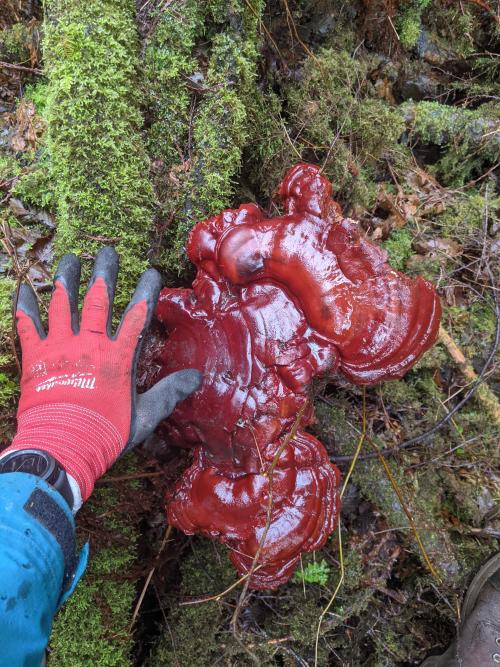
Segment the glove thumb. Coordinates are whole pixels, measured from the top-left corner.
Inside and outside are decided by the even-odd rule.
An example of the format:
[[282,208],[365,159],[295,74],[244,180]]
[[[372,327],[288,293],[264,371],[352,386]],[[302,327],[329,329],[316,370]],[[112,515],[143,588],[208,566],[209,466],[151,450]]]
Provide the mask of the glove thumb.
[[161,380],[146,392],[136,397],[134,426],[125,452],[141,442],[150,435],[159,423],[170,415],[178,402],[182,401],[201,386],[202,380],[202,374],[194,369],[186,369],[171,374]]

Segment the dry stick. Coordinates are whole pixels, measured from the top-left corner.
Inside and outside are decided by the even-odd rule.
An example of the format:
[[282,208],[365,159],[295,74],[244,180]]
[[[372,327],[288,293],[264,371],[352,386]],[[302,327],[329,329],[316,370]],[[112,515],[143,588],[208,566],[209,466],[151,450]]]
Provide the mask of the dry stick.
[[[250,575],[250,571],[245,574],[223,591],[221,593],[193,600],[184,601],[179,603],[179,606],[186,606],[203,603],[211,601],[219,601],[228,593],[235,588],[241,583],[247,579]],[[264,564],[260,564],[255,568],[254,572],[255,572],[262,568]]]
[[264,23],[262,19],[256,10],[251,4],[249,0],[244,0],[246,5],[247,5],[254,15],[258,20],[262,29],[265,33],[268,38],[278,54],[283,64],[287,67],[286,62],[282,55],[280,50],[270,32]]
[[287,0],[282,0],[283,4],[284,4],[287,17],[287,22],[288,26],[292,28],[293,33],[298,42],[306,53],[310,57],[316,62],[319,62],[315,55],[303,41],[300,37],[297,30],[292,14],[291,14]]
[[164,475],[164,472],[160,471],[155,472],[148,472],[132,474],[119,476],[109,477],[104,477],[97,480],[97,484],[116,483],[124,481],[139,479],[144,478],[151,478],[158,477]]
[[318,663],[318,655],[319,639],[321,627],[324,618],[330,609],[344,581],[344,568],[343,553],[341,531],[340,522],[339,520],[337,528],[338,529],[339,551],[340,577],[336,587],[328,603],[321,613],[319,619],[316,633],[315,644],[315,648],[314,667],[317,667]]
[[416,526],[410,511],[406,506],[402,493],[397,483],[392,474],[392,472],[380,450],[373,440],[368,439],[371,445],[375,450],[378,457],[383,466],[393,489],[397,496],[403,510],[407,517],[413,534],[429,570],[438,583],[442,582],[441,578],[434,567],[429,557],[423,544]]
[[[341,534],[340,521],[339,519],[338,524],[339,554],[339,558],[341,575],[334,591],[328,603],[322,612],[319,618],[315,641],[315,667],[316,667],[318,658],[318,650],[319,638],[321,627],[324,617],[328,612],[332,605],[344,580],[344,574],[343,555]],[[345,479],[340,495],[340,499],[342,499],[353,471],[361,449],[366,437],[366,388],[363,386],[362,403],[362,428],[355,452],[348,472]]]
[[354,468],[359,456],[360,451],[366,437],[366,388],[367,387],[363,386],[362,399],[362,428],[355,452],[353,457],[340,494],[340,499],[342,499]]
[[43,74],[43,71],[37,68],[32,68],[20,65],[8,63],[9,62],[0,61],[0,68],[4,68],[31,73],[39,75]]
[[133,613],[132,619],[128,630],[129,634],[132,631],[134,624],[143,602],[145,595],[157,566],[159,558],[171,534],[172,530],[172,526],[170,525],[166,528],[165,534],[158,553],[156,559],[156,563],[151,569],[147,577],[143,588]]
[[271,524],[273,504],[273,473],[285,448],[296,435],[302,418],[306,409],[310,402],[306,400],[298,412],[293,425],[289,433],[283,440],[276,453],[269,468],[264,474],[268,479],[269,484],[267,514],[265,527],[256,552],[253,558],[251,566],[248,572],[247,578],[231,620],[231,627],[234,634],[237,635],[237,623],[239,615],[247,593],[251,578],[254,573],[268,533]]
[[[456,362],[465,378],[471,382],[475,382],[478,377],[472,365],[465,357],[463,353],[447,331],[441,325],[439,331],[439,340],[446,348],[453,360]],[[500,425],[500,404],[496,396],[487,385],[483,384],[477,388],[477,398],[483,405],[495,422]]]

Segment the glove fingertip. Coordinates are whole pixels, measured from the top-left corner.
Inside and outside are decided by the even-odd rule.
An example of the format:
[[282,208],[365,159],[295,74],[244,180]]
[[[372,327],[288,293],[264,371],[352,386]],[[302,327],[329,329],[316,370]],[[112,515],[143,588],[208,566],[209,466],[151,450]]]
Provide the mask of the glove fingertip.
[[31,286],[25,283],[22,283],[17,294],[16,311],[16,317],[19,310],[30,319],[34,326],[40,338],[44,338],[46,335],[41,322],[37,298],[35,293]]

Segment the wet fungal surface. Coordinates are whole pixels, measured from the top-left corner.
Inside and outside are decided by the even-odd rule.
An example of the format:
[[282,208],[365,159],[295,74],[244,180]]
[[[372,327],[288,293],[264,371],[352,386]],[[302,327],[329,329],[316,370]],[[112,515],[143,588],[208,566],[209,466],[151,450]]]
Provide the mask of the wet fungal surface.
[[339,472],[318,440],[303,430],[315,419],[308,399],[312,381],[341,373],[357,385],[400,378],[436,340],[441,312],[439,300],[432,285],[422,278],[412,279],[390,268],[385,251],[363,238],[355,221],[343,219],[339,205],[331,199],[332,186],[315,165],[299,164],[290,170],[279,188],[285,215],[268,220],[255,204],[246,204],[198,223],[191,232],[186,252],[198,271],[191,289],[163,289],[155,314],[165,329],[154,345],[146,345],[146,366],[160,368],[160,377],[178,369],[195,366],[205,374],[201,389],[179,405],[163,427],[171,443],[196,449],[193,463],[167,495],[168,521],[188,534],[200,533],[219,540],[231,548],[231,558],[240,575],[256,565],[249,584],[255,588],[275,588],[289,579],[302,553],[320,548],[334,529],[339,510]]

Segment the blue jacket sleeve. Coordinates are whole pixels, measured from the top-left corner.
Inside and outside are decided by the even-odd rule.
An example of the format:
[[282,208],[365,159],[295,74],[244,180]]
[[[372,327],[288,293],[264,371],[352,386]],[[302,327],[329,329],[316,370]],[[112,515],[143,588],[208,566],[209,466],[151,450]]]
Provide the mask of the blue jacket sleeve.
[[73,516],[64,498],[49,485],[36,476],[15,472],[0,474],[0,640],[1,664],[10,667],[40,667],[49,638],[55,613],[61,604],[69,597],[86,566],[88,551],[87,544],[77,559],[75,548],[75,526]]

